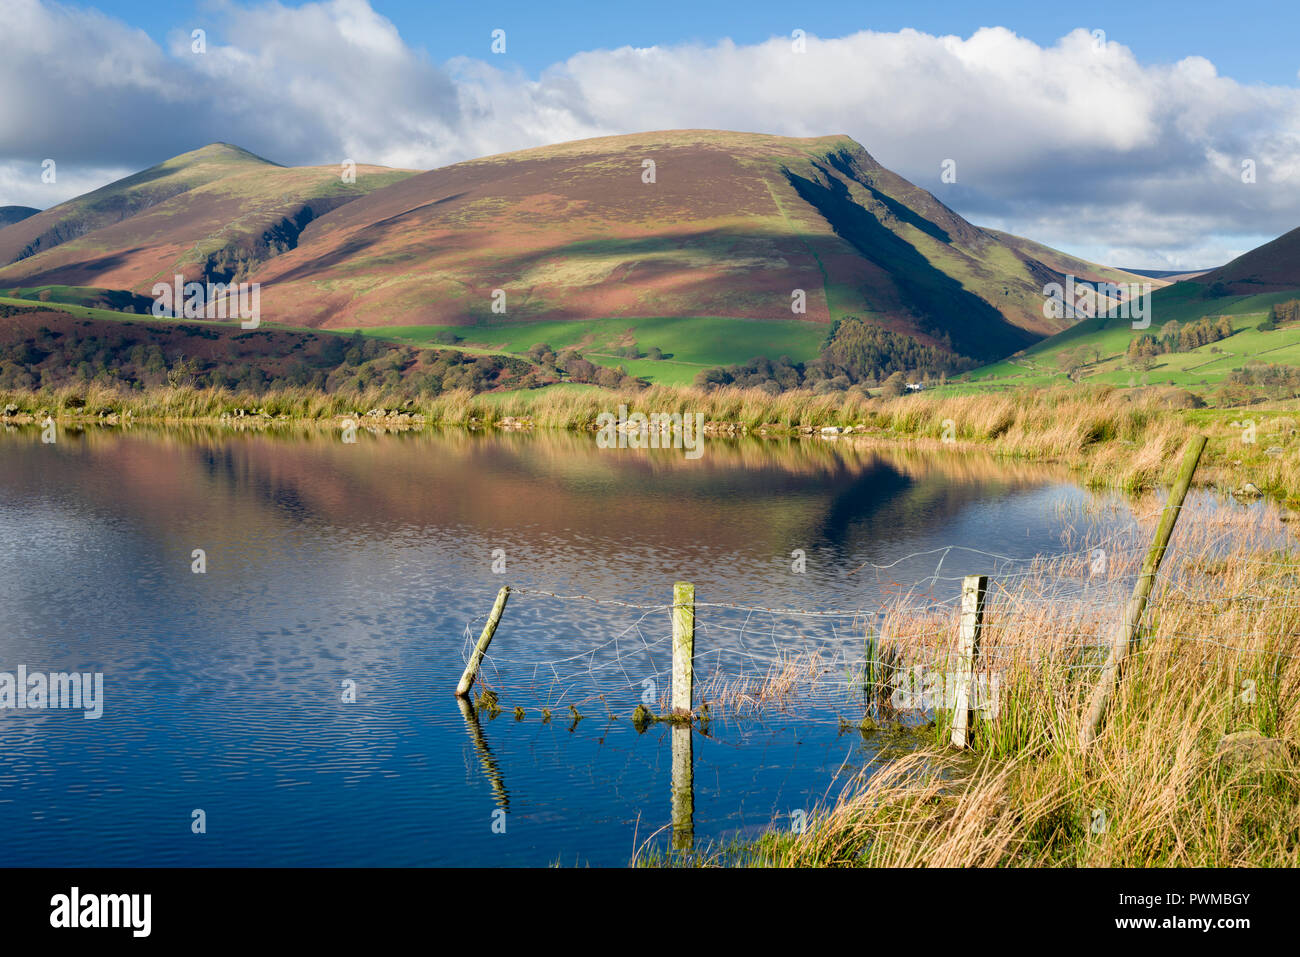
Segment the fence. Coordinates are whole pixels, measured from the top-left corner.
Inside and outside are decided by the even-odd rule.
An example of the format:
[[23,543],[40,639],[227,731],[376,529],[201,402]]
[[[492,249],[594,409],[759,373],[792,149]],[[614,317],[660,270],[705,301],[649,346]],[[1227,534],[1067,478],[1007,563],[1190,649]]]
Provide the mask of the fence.
[[[1046,708],[1065,690],[1093,692],[1107,672],[1117,631],[1124,636],[1126,670],[1157,654],[1203,664],[1206,682],[1231,677],[1245,707],[1290,701],[1297,688],[1265,685],[1300,671],[1286,668],[1300,649],[1300,559],[1284,527],[1261,528],[1262,516],[1239,511],[1225,517],[1209,512],[1183,524],[1155,581],[1151,547],[1135,532],[1097,539],[1055,557],[1022,559],[952,545],[862,569],[882,582],[888,597],[868,607],[819,609],[712,600],[707,589],[678,590],[659,604],[526,587],[502,589],[492,610],[466,626],[466,674],[535,711],[642,705],[641,720],[673,719],[675,711],[690,710],[696,722],[672,724],[674,847],[690,848],[693,829],[693,732],[724,713],[761,715],[769,708],[787,710],[802,720],[893,720],[900,714],[946,716],[938,728],[953,745],[970,746],[999,733],[1015,735],[1023,701],[1007,710],[1002,699],[1021,693],[1007,683],[1036,680],[1031,705]],[[550,657],[528,654],[509,635],[512,614],[545,622],[558,606],[592,610],[574,653]],[[934,574],[908,585],[889,581],[894,566],[928,555],[935,559]],[[945,574],[964,565],[987,568],[988,575]],[[1087,709],[1073,711],[1074,730],[1082,737]],[[1133,615],[1133,593],[1149,595],[1149,604]],[[681,690],[689,673],[688,706],[682,705]],[[653,691],[653,714],[647,706],[647,682]],[[1171,498],[1160,514],[1180,508]]]

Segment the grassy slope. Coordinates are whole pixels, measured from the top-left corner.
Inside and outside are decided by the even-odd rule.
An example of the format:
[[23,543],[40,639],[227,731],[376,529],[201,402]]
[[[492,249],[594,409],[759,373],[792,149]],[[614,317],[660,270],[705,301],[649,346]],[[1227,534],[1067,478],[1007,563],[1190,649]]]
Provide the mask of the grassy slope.
[[[238,327],[241,320],[174,319],[167,317],[155,317],[151,315],[130,314],[118,311],[86,306],[75,302],[53,300],[45,301],[0,294],[0,305],[43,308],[67,313],[77,318],[114,321],[123,323],[142,322],[157,324],[173,322],[188,325],[204,325]],[[301,327],[263,324],[261,328],[284,332],[304,332],[316,334],[350,335],[350,330],[326,330]]]
[[[631,319],[611,318],[582,321],[560,321],[525,323],[483,323],[471,326],[388,326],[363,329],[367,333],[420,345],[435,345],[438,332],[451,331],[464,338],[459,348],[500,353],[521,353],[536,343],[545,343],[557,350],[570,346],[577,347],[586,358],[603,366],[626,366],[630,373],[660,384],[688,384],[701,369],[746,361],[758,355],[789,356],[798,362],[814,358],[828,330],[825,325],[788,320],[752,320],[717,317],[664,317]],[[670,360],[629,359],[613,354],[615,348],[635,340],[642,353],[657,345]]]
[[[944,388],[954,392],[1060,384],[1068,381],[1057,364],[1057,353],[1079,347],[1096,347],[1102,358],[1086,367],[1084,373],[1087,382],[1125,386],[1131,384],[1171,384],[1191,388],[1216,385],[1229,373],[1253,359],[1280,364],[1300,363],[1300,325],[1292,324],[1264,334],[1253,328],[1267,317],[1272,304],[1300,297],[1300,289],[1285,292],[1207,299],[1201,295],[1203,284],[1183,281],[1153,294],[1151,327],[1134,331],[1130,319],[1089,319],[1026,350],[1024,354],[973,371],[970,384],[955,383]],[[1134,336],[1157,333],[1162,324],[1172,320],[1184,323],[1208,316],[1230,315],[1238,331],[1228,339],[1185,353],[1159,355],[1153,368],[1146,373],[1133,369],[1124,357]]]
[[[495,355],[519,355],[536,343],[547,343],[557,350],[573,345],[598,366],[626,367],[630,373],[662,385],[689,385],[701,369],[746,361],[756,355],[789,356],[798,362],[814,358],[827,330],[823,325],[793,321],[762,321],[716,317],[686,318],[671,317],[648,319],[608,319],[579,322],[484,324],[473,326],[390,326],[361,328],[366,335],[418,346]],[[77,287],[42,287],[0,290],[0,303],[18,306],[41,306],[69,312],[79,317],[128,321],[153,317],[85,306],[104,291]],[[672,358],[664,360],[628,359],[614,354],[612,350],[634,338],[643,353],[655,345]],[[352,329],[310,329],[300,326],[266,324],[267,328],[351,335]],[[438,333],[451,330],[464,340],[453,345],[436,342]],[[35,297],[46,290],[51,297],[43,302]]]

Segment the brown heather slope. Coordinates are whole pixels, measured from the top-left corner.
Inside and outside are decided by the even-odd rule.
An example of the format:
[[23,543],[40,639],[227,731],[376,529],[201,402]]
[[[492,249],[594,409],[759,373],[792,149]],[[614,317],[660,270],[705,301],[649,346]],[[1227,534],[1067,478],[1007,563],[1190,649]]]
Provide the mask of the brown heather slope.
[[[824,324],[847,314],[866,317],[894,330],[980,358],[1006,355],[1063,326],[1042,316],[1042,287],[1061,273],[993,233],[971,225],[927,192],[880,166],[861,146],[845,135],[803,139],[718,131],[687,130],[605,137],[487,157],[424,173],[370,194],[307,225],[296,248],[270,261],[253,276],[263,284],[263,311],[268,320],[318,326],[465,325],[486,321],[579,320],[609,317],[708,316],[791,320],[791,290],[807,291],[807,321]],[[491,312],[494,289],[506,293],[506,315]],[[643,183],[643,160],[654,160],[656,183]]]
[[339,167],[284,168],[227,144],[212,144],[53,208],[0,231],[0,265],[0,288],[57,285],[127,290],[148,295],[155,281],[171,281],[177,272],[189,279],[220,281],[244,277],[254,266],[292,246],[305,223],[374,189],[410,176],[411,172],[359,165],[355,184],[343,184]]
[[1221,282],[1227,287],[1225,295],[1249,295],[1293,290],[1300,287],[1300,227],[1248,252],[1221,267],[1198,276],[1195,281],[1206,286]]

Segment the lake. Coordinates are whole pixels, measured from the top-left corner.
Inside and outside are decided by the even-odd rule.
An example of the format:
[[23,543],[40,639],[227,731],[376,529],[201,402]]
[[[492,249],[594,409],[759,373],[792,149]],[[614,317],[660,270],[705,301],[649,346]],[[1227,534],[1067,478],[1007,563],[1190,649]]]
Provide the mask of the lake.
[[[1036,555],[1077,549],[1080,520],[1105,531],[1135,524],[1124,499],[1081,491],[1065,472],[960,453],[893,452],[850,440],[707,440],[698,460],[674,450],[601,449],[590,434],[446,432],[339,435],[205,429],[63,431],[47,445],[36,428],[0,432],[0,671],[103,673],[102,717],[88,720],[80,710],[0,710],[0,862],[7,866],[166,865],[627,865],[638,848],[664,850],[672,832],[673,727],[632,725],[635,704],[667,695],[672,583],[688,579],[698,590],[697,676],[758,674],[797,649],[859,656],[879,604],[904,592],[950,603],[964,573],[1002,571]],[[840,723],[863,715],[845,702],[797,701],[785,709],[717,714],[705,733],[686,731],[693,775],[688,840],[698,848],[784,826],[828,799],[885,745]],[[523,589],[511,597],[482,675],[504,709],[497,715],[462,708],[452,692],[499,586]]]

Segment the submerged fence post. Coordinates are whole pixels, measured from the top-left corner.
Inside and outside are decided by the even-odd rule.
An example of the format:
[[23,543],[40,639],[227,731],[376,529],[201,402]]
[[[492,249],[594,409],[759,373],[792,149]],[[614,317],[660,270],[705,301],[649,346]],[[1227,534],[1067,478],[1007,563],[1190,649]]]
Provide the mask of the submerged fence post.
[[675,715],[690,716],[693,710],[693,660],[695,621],[695,586],[690,582],[677,582],[674,587],[674,596],[672,612],[672,636],[673,658],[671,708]]
[[968,744],[968,734],[971,722],[971,708],[975,694],[975,661],[979,653],[984,620],[985,600],[989,576],[979,575],[964,576],[962,585],[960,626],[957,653],[958,657],[956,687],[953,711],[951,742],[954,747],[965,748]]
[[1207,441],[1204,435],[1193,437],[1185,455],[1174,485],[1161,515],[1161,519],[1126,608],[1124,617],[1112,640],[1111,648],[1090,702],[1089,710],[1081,730],[1081,747],[1085,749],[1094,741],[1100,728],[1108,702],[1118,682],[1120,666],[1127,655],[1135,638],[1157,573],[1181,510],[1182,504]]
[[503,586],[499,591],[492,610],[456,689],[456,695],[460,697],[467,696],[473,684],[484,656],[500,621],[510,592],[509,586]]

